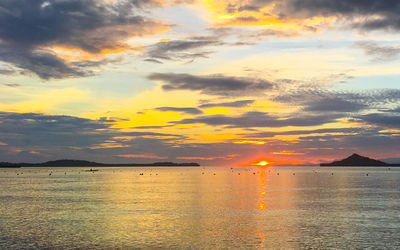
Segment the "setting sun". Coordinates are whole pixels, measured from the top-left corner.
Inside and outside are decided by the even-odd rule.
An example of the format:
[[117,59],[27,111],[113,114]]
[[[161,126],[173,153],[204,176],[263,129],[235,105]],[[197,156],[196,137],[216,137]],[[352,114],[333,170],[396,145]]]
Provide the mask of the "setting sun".
[[263,166],[267,166],[269,163],[266,161],[261,161],[256,165]]

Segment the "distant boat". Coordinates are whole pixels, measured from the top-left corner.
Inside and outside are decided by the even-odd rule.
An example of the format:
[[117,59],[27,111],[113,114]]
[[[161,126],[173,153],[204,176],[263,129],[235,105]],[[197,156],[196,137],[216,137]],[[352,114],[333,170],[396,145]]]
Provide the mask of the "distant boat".
[[100,171],[98,169],[94,169],[90,168],[89,170],[84,170],[87,172],[95,172]]

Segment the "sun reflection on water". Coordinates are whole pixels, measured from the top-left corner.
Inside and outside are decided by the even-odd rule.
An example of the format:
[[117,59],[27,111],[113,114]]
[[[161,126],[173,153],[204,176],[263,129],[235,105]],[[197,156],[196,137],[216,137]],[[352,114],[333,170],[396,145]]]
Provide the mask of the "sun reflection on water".
[[266,192],[266,186],[267,188],[266,181],[266,174],[265,169],[263,169],[260,171],[259,180],[259,194],[258,205],[258,209],[263,210],[267,209],[266,208],[265,200]]
[[[258,203],[258,209],[261,210],[266,210],[265,198],[266,196],[266,186],[267,188],[266,179],[266,173],[265,169],[263,169],[260,171],[259,180],[259,192],[258,198],[259,196]],[[264,238],[267,236],[263,233],[259,233],[258,236],[260,240],[260,242],[259,247],[263,248],[265,247],[264,242]]]

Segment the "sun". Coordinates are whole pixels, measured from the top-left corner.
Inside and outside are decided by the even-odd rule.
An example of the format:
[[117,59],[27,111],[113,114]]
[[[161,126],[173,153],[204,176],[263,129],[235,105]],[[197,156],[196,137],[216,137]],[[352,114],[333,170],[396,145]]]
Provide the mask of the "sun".
[[267,166],[268,164],[268,162],[266,161],[260,161],[257,165],[263,166]]

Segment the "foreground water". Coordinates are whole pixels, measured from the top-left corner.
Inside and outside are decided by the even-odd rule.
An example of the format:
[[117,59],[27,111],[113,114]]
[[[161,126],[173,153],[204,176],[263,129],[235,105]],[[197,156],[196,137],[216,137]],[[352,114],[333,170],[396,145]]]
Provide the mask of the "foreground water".
[[41,248],[100,248],[104,249],[133,248],[235,249],[240,248],[339,248],[343,249],[368,248],[375,249],[379,248],[400,249],[400,168],[331,168],[309,167],[230,168],[219,167],[169,168],[143,168],[99,168],[98,172],[84,172],[85,168],[38,168],[0,169],[0,249]]

